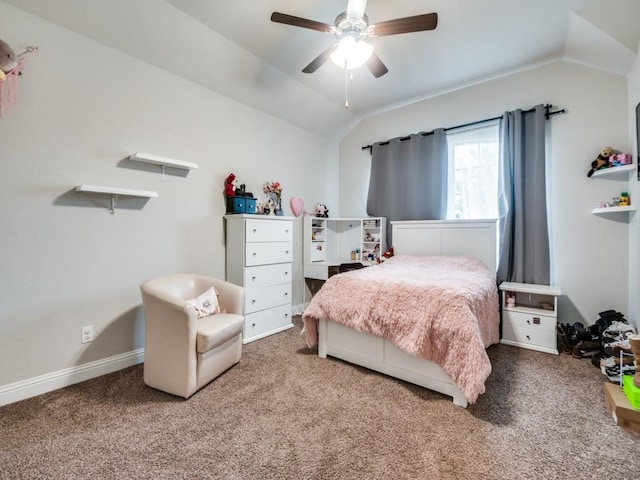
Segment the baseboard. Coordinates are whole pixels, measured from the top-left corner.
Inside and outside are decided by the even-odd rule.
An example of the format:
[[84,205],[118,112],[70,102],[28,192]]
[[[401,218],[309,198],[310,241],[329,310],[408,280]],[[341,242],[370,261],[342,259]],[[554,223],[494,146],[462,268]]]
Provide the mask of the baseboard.
[[309,302],[306,303],[295,305],[292,306],[292,315],[301,315],[309,304]]
[[6,385],[0,387],[0,406],[5,405],[29,398],[61,388],[123,369],[144,362],[144,347],[136,350],[88,363],[65,369]]

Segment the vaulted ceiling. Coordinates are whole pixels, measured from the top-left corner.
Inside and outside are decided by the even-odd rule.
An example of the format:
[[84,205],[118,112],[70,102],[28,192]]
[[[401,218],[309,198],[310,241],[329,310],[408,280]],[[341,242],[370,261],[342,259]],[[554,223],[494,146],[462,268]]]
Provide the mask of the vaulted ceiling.
[[[540,64],[562,58],[626,75],[637,54],[640,37],[640,0],[369,0],[365,11],[371,23],[437,11],[439,20],[436,30],[375,38],[371,40],[377,54],[390,70],[386,75],[376,79],[365,67],[353,71],[353,80],[347,81],[344,70],[328,62],[311,75],[300,72],[306,65],[336,40],[334,36],[317,31],[270,22],[271,13],[277,11],[329,24],[346,8],[347,0],[111,0],[1,0],[6,3],[44,18],[61,26],[309,130],[331,137],[339,136],[366,115]],[[343,106],[348,95],[349,109]]]

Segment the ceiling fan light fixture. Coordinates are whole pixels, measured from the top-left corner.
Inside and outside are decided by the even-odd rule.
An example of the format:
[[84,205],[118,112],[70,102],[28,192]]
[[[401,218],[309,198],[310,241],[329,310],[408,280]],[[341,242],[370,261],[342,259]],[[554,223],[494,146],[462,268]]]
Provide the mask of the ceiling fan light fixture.
[[340,41],[336,50],[332,53],[330,57],[333,63],[342,68],[353,69],[360,67],[369,60],[373,52],[373,46],[362,40],[357,41],[357,40],[350,36],[345,36]]

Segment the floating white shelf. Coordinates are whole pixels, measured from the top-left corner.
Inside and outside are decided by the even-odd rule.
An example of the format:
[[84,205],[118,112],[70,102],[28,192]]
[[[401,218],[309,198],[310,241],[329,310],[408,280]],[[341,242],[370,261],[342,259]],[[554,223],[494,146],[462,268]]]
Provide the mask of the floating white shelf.
[[118,195],[127,196],[149,198],[158,198],[158,193],[154,191],[150,191],[116,187],[91,185],[81,184],[76,187],[76,191],[80,192],[91,193],[107,194],[111,195],[111,207],[108,209],[111,214],[115,214],[116,198]]
[[632,171],[635,170],[636,166],[632,164],[626,165],[611,167],[599,170],[598,170],[592,174],[591,178],[616,175],[627,174]]
[[592,214],[605,214],[621,212],[628,212],[636,210],[636,206],[622,206],[612,207],[596,208],[592,210]]
[[129,160],[158,165],[162,167],[171,167],[188,170],[197,169],[198,165],[196,163],[173,159],[169,158],[140,152],[129,155]]
[[133,196],[137,197],[158,198],[158,193],[154,191],[139,190],[126,188],[105,186],[100,186],[81,184],[76,187],[76,191],[80,192],[101,193],[115,195]]

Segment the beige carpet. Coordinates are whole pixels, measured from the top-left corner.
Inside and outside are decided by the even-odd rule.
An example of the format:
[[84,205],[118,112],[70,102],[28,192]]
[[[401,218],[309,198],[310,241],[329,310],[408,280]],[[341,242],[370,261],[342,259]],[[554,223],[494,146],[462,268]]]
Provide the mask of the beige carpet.
[[306,348],[297,328],[244,346],[242,362],[186,401],[143,386],[141,365],[54,392],[0,408],[0,479],[471,479],[640,479],[640,435],[615,426],[603,400],[603,378],[589,361],[551,355],[499,345],[489,348],[494,370],[479,401],[465,410],[453,405],[447,397],[332,359],[321,359]]

